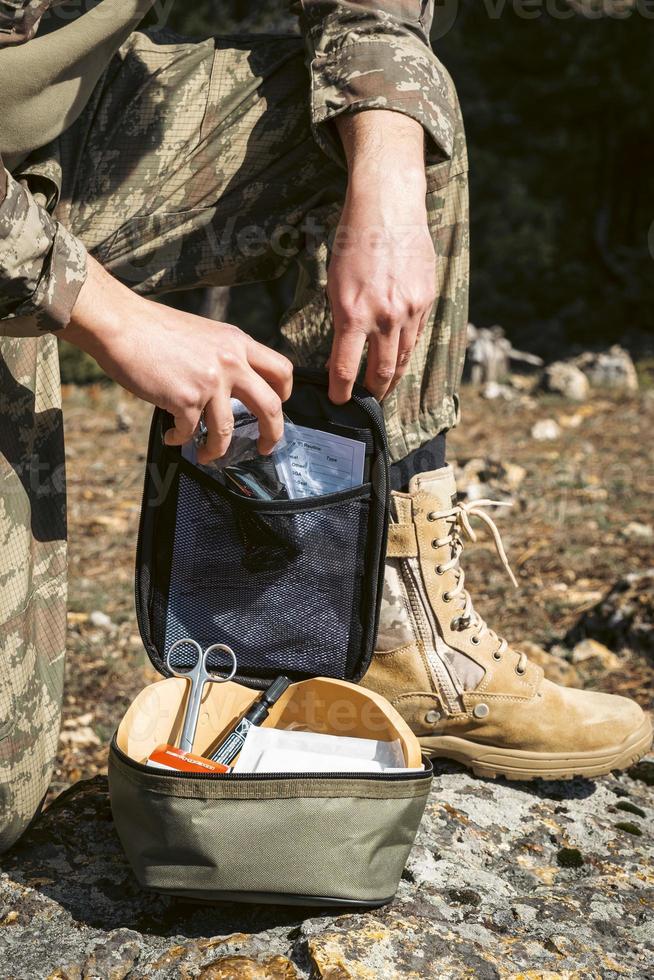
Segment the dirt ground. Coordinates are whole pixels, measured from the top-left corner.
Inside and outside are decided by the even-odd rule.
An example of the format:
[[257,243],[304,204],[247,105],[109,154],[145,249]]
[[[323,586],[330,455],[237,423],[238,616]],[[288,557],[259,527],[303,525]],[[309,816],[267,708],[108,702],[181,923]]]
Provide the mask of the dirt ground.
[[[513,401],[485,400],[471,388],[463,389],[463,423],[449,439],[448,457],[463,467],[463,484],[480,467],[466,462],[482,458],[486,471],[494,472],[501,460],[505,473],[496,480],[501,497],[511,496],[515,507],[494,513],[520,587],[515,591],[496,557],[492,543],[480,527],[478,542],[467,550],[464,565],[471,593],[490,624],[515,642],[528,639],[546,647],[561,641],[581,615],[597,603],[620,576],[654,566],[654,541],[646,532],[653,522],[654,478],[654,391],[629,396],[595,392],[581,406],[552,396],[517,396]],[[68,661],[62,737],[51,793],[52,798],[76,780],[105,771],[108,739],[136,692],[156,676],[143,650],[134,614],[133,568],[150,410],[115,387],[96,386],[64,390],[69,492],[70,579]],[[609,670],[581,673],[582,683],[633,696],[645,706],[651,705],[654,665],[642,655],[623,652]],[[537,441],[530,433],[535,421],[545,418],[557,420],[561,434],[553,440]]]

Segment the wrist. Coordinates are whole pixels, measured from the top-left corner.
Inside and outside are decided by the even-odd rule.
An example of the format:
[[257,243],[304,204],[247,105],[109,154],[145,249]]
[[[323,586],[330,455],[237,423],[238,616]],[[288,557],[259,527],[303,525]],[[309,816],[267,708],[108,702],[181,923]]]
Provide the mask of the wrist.
[[71,314],[70,322],[61,333],[62,338],[93,356],[95,356],[109,345],[113,336],[119,331],[121,322],[125,319],[125,300],[140,301],[138,297],[115,279],[95,260],[89,256],[87,278],[79,293]]
[[366,225],[375,224],[391,227],[400,224],[427,224],[426,188],[424,174],[417,174],[415,179],[396,172],[383,175],[362,171],[358,171],[348,182],[345,210],[350,221]]
[[380,166],[366,167],[364,163],[360,163],[349,173],[347,193],[350,202],[357,202],[363,206],[372,207],[391,213],[395,211],[410,211],[416,214],[426,213],[426,177],[424,169],[414,170],[404,167],[396,160],[390,160]]

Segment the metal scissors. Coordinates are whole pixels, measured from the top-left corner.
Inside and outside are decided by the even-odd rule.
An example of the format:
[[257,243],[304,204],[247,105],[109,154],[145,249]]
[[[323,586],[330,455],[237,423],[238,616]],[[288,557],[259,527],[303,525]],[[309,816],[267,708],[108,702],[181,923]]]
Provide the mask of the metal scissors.
[[[187,703],[183,728],[179,746],[183,751],[191,752],[198,723],[202,697],[205,683],[224,683],[231,680],[235,676],[237,669],[237,661],[234,652],[229,646],[217,643],[210,646],[203,652],[200,644],[190,638],[183,638],[173,643],[167,652],[166,664],[171,674],[189,681],[190,687]],[[181,670],[173,666],[171,662],[171,653],[182,645],[191,645],[197,653],[197,662],[189,670]],[[217,676],[209,671],[207,665],[209,654],[215,651],[225,652],[232,659],[232,669],[228,676],[224,677]]]

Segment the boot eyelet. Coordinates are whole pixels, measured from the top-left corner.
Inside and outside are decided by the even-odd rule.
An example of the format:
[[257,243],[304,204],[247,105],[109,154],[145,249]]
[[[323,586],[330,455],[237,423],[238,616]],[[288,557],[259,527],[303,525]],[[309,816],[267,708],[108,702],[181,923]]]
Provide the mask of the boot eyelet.
[[439,547],[437,539],[433,539],[431,543],[431,545],[433,549],[437,549]]
[[442,600],[448,604],[451,600],[452,602],[452,597],[448,591],[445,591],[442,596]]
[[471,636],[470,641],[473,645],[477,646],[480,642],[480,638],[476,635],[472,635],[474,636]]
[[526,673],[526,669],[521,669],[517,666],[516,665],[515,671],[517,675],[522,676]]
[[433,512],[429,512],[427,515],[427,519],[429,522],[433,522],[437,519],[436,518]]
[[493,659],[499,663],[502,659],[502,654],[495,651],[493,654]]
[[437,564],[435,567],[436,574],[440,575],[444,574],[444,570],[441,564]]

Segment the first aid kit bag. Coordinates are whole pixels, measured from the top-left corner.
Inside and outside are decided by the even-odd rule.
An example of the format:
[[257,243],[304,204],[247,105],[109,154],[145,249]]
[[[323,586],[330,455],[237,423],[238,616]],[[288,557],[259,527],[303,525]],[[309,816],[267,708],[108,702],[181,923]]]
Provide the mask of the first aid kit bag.
[[[314,905],[383,905],[393,897],[424,811],[433,775],[429,762],[423,763],[418,740],[384,697],[356,685],[370,662],[376,638],[389,510],[389,466],[382,412],[376,400],[359,386],[346,406],[329,402],[324,372],[296,371],[293,394],[283,407],[296,438],[273,477],[251,466],[241,487],[196,464],[188,450],[166,447],[163,436],[173,419],[155,409],[148,451],[136,566],[136,604],[139,627],[147,653],[162,679],[144,688],[129,708],[111,741],[109,783],[114,823],[140,885],[162,893],[209,901],[229,900]],[[294,468],[293,485],[307,486],[307,471],[315,486],[352,484],[324,495],[286,496],[284,473]],[[197,702],[191,672],[201,657],[214,682],[201,683]],[[265,484],[275,488],[274,499],[245,495]],[[248,744],[247,717],[258,720]],[[269,705],[263,700],[272,686],[278,693]],[[291,733],[313,733],[302,740]]]

